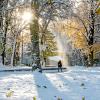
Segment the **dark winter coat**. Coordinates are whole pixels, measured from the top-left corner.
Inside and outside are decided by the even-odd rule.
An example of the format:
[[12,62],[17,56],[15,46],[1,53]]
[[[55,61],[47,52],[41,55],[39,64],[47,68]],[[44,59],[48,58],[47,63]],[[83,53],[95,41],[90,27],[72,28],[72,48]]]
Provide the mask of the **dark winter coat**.
[[58,67],[62,67],[62,62],[60,60],[58,63]]

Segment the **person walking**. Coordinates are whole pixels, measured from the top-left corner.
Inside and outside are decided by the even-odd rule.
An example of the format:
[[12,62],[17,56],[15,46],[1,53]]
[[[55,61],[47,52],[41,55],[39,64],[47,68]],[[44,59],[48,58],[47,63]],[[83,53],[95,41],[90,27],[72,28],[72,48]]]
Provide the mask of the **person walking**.
[[62,63],[60,59],[58,62],[58,73],[60,69],[62,73]]

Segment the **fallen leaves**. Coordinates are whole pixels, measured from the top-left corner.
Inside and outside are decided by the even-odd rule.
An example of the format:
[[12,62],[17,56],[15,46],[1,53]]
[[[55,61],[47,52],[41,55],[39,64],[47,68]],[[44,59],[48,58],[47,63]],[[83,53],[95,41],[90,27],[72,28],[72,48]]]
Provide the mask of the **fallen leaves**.
[[13,95],[14,91],[10,90],[6,93],[6,97],[11,97]]

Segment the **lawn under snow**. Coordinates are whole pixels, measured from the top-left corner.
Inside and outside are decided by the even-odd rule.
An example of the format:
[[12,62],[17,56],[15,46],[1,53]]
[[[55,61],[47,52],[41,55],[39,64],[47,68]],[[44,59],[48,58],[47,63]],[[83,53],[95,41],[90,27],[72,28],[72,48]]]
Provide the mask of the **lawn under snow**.
[[47,72],[43,72],[42,74],[36,71],[35,72],[27,71],[29,72],[22,71],[24,72],[0,72],[0,100],[33,100],[33,98],[36,98],[36,100],[58,100],[58,98],[62,98],[62,100],[82,100],[82,97],[85,97],[85,100],[100,100],[100,68],[83,68],[76,67],[72,68],[67,68],[69,69],[65,72],[59,73],[56,71]]

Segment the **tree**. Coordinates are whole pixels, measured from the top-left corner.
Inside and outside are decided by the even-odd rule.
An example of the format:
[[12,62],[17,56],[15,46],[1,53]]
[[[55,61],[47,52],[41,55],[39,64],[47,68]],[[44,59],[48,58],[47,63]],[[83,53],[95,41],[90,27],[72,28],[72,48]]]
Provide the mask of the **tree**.
[[[95,41],[96,35],[100,32],[95,32],[100,28],[97,28],[99,24],[98,22],[97,24],[97,22],[99,18],[99,17],[96,13],[97,10],[99,6],[99,3],[95,2],[97,1],[89,0],[85,0],[87,1],[82,0],[79,4],[76,4],[72,6],[72,12],[70,12],[71,14],[69,15],[72,15],[67,18],[69,19],[65,19],[61,20],[61,22],[57,25],[59,25],[57,29],[60,30],[61,34],[65,32],[70,39],[71,39],[72,43],[76,49],[81,49],[81,51],[83,54],[84,56],[84,52],[87,57],[88,55],[88,65],[93,66],[94,53],[96,45]],[[77,5],[79,6],[76,6]],[[97,39],[96,40],[97,42]]]
[[79,20],[80,21],[79,24],[83,26],[84,31],[82,33],[84,36],[86,41],[85,42],[87,43],[84,43],[88,46],[85,48],[84,49],[85,52],[87,49],[88,53],[87,55],[88,57],[88,61],[87,65],[88,64],[87,66],[93,66],[94,58],[95,48],[94,48],[96,43],[95,41],[95,37],[98,33],[98,32],[96,33],[97,26],[95,26],[97,22],[96,20],[97,20],[98,15],[96,13],[99,7],[99,2],[100,4],[99,0],[98,2],[95,0],[88,0],[86,1],[82,0],[76,11],[76,14],[75,12],[71,15],[73,16]]
[[[55,38],[54,34],[47,30],[46,32],[45,30],[46,34],[42,37],[41,44],[41,45],[44,49],[42,51],[42,57],[45,58],[49,58],[47,57],[57,55],[57,45],[56,47],[57,44],[55,40]],[[44,45],[43,46],[43,44],[44,44]],[[46,47],[43,47],[44,46]]]
[[0,0],[0,56],[2,53],[3,47],[2,43],[3,35],[3,19],[2,10],[3,4],[3,0]]
[[[5,50],[6,46],[5,48],[6,44],[6,35],[8,28],[8,22],[9,24],[8,19],[8,11],[6,10],[4,10],[3,9],[4,6],[5,8],[6,9],[8,4],[8,0],[4,1],[4,0],[1,1],[0,2],[1,6],[1,10],[2,14],[1,13],[2,19],[2,21],[0,23],[3,23],[1,25],[2,29],[1,27],[3,34],[3,44],[2,57],[2,63],[5,64],[5,57],[6,55]],[[4,19],[5,17],[5,21]],[[4,26],[3,24],[4,22]]]
[[[5,32],[7,37],[7,40],[6,41],[10,44],[6,46],[7,49],[7,47],[12,49],[11,52],[12,50],[11,61],[11,66],[15,65],[14,64],[14,60],[17,59],[19,52],[18,54],[19,45],[18,47],[19,44],[18,39],[20,35],[21,32],[26,28],[29,23],[28,23],[22,19],[21,12],[22,14],[24,9],[25,10],[23,3],[23,2],[16,1],[12,1],[10,2],[9,0],[9,7],[7,7],[7,10],[6,8],[8,15],[8,16],[7,22],[9,22],[8,25],[7,29],[8,28],[7,32]],[[26,4],[25,7],[27,6]]]
[[[71,6],[69,0],[58,1],[54,0],[49,0],[45,1],[47,0],[42,0],[40,3],[39,0],[36,1],[37,0],[34,0],[33,2],[32,0],[31,6],[32,4],[32,8],[34,15],[34,19],[31,25],[32,40],[33,48],[33,52],[34,54],[32,55],[37,55],[36,58],[39,59],[39,61],[35,61],[39,63],[36,63],[40,65],[40,58],[41,58],[40,55],[39,46],[39,42],[38,40],[42,41],[40,40],[44,39],[41,37],[44,37],[46,33],[46,31],[51,21],[56,20],[58,16],[59,17],[65,18],[66,15],[66,17],[68,16],[68,12],[67,11],[71,10],[69,9]],[[41,18],[42,20],[42,26],[41,23],[39,21]],[[37,54],[35,53],[38,52]],[[37,38],[34,38],[35,37]]]
[[30,30],[32,37],[31,38],[33,50],[32,48],[32,54],[34,58],[35,64],[36,62],[37,67],[41,68],[40,58],[40,54],[39,43],[39,0],[32,0],[31,4],[31,8],[33,13],[33,17],[34,15],[32,22],[30,26]]
[[[89,50],[90,51],[88,55],[89,59],[89,63],[88,61],[89,66],[93,66],[93,62],[94,56],[93,58],[94,54],[94,49],[93,48],[94,44],[95,32],[95,27],[96,29],[95,25],[96,21],[96,15],[97,17],[96,12],[97,8],[98,10],[99,4],[97,4],[97,2],[93,0],[88,0],[89,3],[86,5],[90,6],[88,7],[89,11],[84,11],[87,12],[88,12],[88,18],[84,20],[85,19],[83,19],[79,16],[76,15],[76,16],[82,23],[84,27],[86,34],[87,41]],[[87,19],[88,25],[86,22]]]

